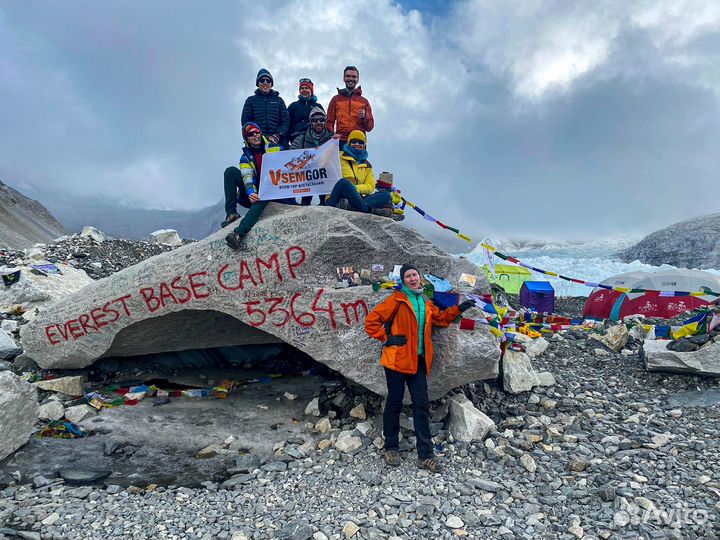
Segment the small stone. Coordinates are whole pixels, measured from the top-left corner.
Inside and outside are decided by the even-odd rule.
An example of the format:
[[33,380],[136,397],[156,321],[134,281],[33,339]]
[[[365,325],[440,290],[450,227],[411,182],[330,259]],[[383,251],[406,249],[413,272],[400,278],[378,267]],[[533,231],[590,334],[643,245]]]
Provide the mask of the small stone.
[[464,527],[464,523],[462,519],[455,515],[451,514],[447,518],[445,524],[448,527],[452,529],[459,529]]
[[335,444],[335,448],[341,452],[345,453],[349,453],[360,448],[362,445],[362,441],[359,437],[353,436],[345,437],[337,440]]
[[36,387],[47,391],[61,393],[75,397],[84,395],[84,381],[82,376],[72,376],[70,377],[65,377],[40,381],[33,383]]
[[319,403],[319,398],[315,397],[309,402],[304,411],[305,415],[310,415],[318,417],[320,416]]
[[45,420],[54,421],[63,418],[65,411],[64,407],[61,402],[55,401],[51,401],[45,404],[39,406],[38,418],[41,420]]
[[668,410],[668,415],[674,418],[678,418],[682,417],[683,413],[682,409],[673,409],[669,411]]
[[652,437],[651,439],[654,444],[658,447],[660,447],[664,446],[669,443],[670,439],[670,435],[667,433],[662,433],[664,434],[659,434]]
[[327,418],[323,418],[316,423],[314,427],[315,430],[323,434],[331,431],[332,427],[330,420],[326,417]]
[[586,470],[589,465],[588,461],[582,458],[578,457],[572,457],[568,463],[568,468],[570,471],[579,472]]
[[246,534],[244,532],[240,531],[234,531],[231,537],[231,540],[250,540]]
[[95,416],[95,410],[91,407],[87,405],[79,405],[75,406],[69,407],[65,410],[65,418],[72,423],[77,424],[86,419],[90,417]]
[[635,496],[634,501],[637,505],[646,510],[651,510],[655,507],[654,503],[650,500],[644,497],[636,497]]
[[521,463],[527,471],[532,473],[537,470],[537,465],[533,457],[528,454],[523,454],[520,459]]
[[361,420],[366,420],[367,416],[365,408],[363,404],[359,404],[352,409],[351,408],[350,415],[352,417]]
[[318,442],[317,446],[319,450],[324,450],[332,446],[332,441],[329,439],[323,439]]
[[44,519],[43,519],[41,523],[46,526],[50,526],[55,524],[56,522],[60,520],[60,515],[54,512],[48,516]]
[[568,532],[569,532],[575,536],[576,538],[581,539],[584,535],[584,531],[582,527],[578,525],[574,525],[568,528]]
[[208,459],[216,456],[221,446],[217,444],[212,444],[200,450],[196,454],[196,458],[201,459]]
[[352,521],[348,521],[344,526],[342,531],[347,539],[352,538],[360,529],[360,527]]
[[296,399],[297,399],[298,396],[289,392],[285,392],[284,395],[285,399],[292,401]]

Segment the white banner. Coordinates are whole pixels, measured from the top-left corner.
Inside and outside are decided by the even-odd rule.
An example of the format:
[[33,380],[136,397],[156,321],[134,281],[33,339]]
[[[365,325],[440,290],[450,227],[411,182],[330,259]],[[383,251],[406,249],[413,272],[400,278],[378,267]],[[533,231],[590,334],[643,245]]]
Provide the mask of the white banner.
[[339,144],[337,139],[331,139],[318,148],[281,151],[263,154],[259,194],[260,200],[271,200],[316,195],[329,194],[337,181],[342,177],[339,153]]

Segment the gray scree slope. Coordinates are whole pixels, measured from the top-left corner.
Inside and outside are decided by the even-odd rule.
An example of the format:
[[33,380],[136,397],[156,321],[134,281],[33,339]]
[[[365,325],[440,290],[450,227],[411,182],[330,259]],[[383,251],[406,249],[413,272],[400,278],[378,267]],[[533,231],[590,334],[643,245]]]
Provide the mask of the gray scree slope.
[[[81,368],[104,356],[136,356],[155,352],[285,341],[347,377],[382,395],[387,390],[380,362],[381,344],[364,333],[365,314],[390,293],[373,291],[368,285],[335,290],[336,268],[351,265],[356,269],[369,268],[374,264],[383,264],[386,272],[395,264],[412,261],[422,270],[456,281],[462,273],[478,274],[474,264],[445,253],[414,232],[389,219],[323,207],[290,207],[272,203],[259,223],[246,238],[243,250],[234,253],[223,241],[229,228],[200,241],[152,258],[92,284],[54,304],[21,330],[27,356],[44,368]],[[499,354],[498,340],[485,328],[464,332],[456,324],[433,332],[437,360],[429,383],[432,400],[467,382],[497,377]],[[487,281],[482,276],[475,288],[487,288]]]

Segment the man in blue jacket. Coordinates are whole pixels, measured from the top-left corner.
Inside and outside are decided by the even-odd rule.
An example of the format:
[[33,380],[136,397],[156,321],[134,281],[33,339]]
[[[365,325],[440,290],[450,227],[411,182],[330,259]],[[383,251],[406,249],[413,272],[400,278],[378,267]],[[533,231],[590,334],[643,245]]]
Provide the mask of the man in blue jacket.
[[241,121],[243,125],[252,122],[258,125],[264,136],[273,144],[284,144],[287,140],[289,125],[289,115],[284,101],[273,88],[273,78],[267,69],[261,68],[256,77],[257,90],[246,99],[242,112]]

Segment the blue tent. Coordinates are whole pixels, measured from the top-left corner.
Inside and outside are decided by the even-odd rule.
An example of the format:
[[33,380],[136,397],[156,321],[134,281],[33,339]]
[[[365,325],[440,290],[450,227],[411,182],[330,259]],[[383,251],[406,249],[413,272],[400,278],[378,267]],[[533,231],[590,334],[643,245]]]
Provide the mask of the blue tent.
[[555,292],[551,284],[547,281],[525,281],[520,290],[520,302],[521,306],[535,310],[539,313],[553,313],[555,305]]

